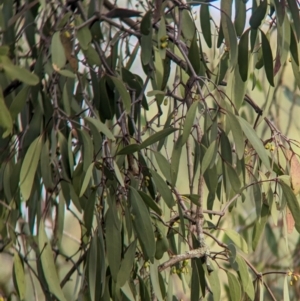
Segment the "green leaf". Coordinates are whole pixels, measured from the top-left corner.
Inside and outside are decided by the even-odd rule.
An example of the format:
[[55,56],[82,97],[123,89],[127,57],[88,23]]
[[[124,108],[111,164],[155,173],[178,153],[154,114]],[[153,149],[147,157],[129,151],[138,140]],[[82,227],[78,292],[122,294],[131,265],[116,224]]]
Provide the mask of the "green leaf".
[[222,12],[221,17],[222,31],[224,35],[226,45],[229,50],[230,58],[230,68],[233,69],[237,63],[238,53],[237,37],[236,36],[235,28],[231,20],[232,2],[232,0],[221,0],[221,10]]
[[150,274],[151,284],[155,295],[158,301],[163,301],[164,299],[162,295],[162,293],[159,280],[158,266],[157,262],[159,261],[155,261],[154,263],[150,265]]
[[245,31],[241,37],[240,40],[238,47],[238,60],[239,70],[241,78],[244,82],[247,81],[248,73],[248,59],[249,53],[248,55],[249,50],[248,49],[248,45],[249,33],[250,29],[249,29]]
[[165,202],[169,208],[172,208],[175,204],[172,193],[170,189],[166,183],[163,179],[156,171],[152,170],[150,170],[152,177],[155,183],[157,189],[161,195]]
[[132,187],[130,187],[130,201],[132,209],[133,219],[133,224],[139,241],[145,256],[145,260],[149,260],[153,262],[156,249],[155,248],[155,239],[151,221],[149,213],[145,204],[138,192]]
[[238,120],[242,128],[245,135],[248,139],[257,153],[262,162],[266,167],[269,171],[271,169],[270,165],[270,161],[266,151],[262,142],[258,137],[255,131],[254,130],[247,121],[240,117],[238,117]]
[[89,45],[87,50],[83,50],[83,52],[89,65],[91,66],[95,65],[99,67],[101,66],[101,61],[99,55],[92,45]]
[[[220,279],[218,271],[219,271],[216,267],[211,261],[210,264],[212,267],[213,271],[210,273],[208,273],[207,268],[203,269],[205,270],[206,277],[204,278],[209,282],[211,291],[212,291],[214,301],[221,300],[221,292]],[[204,294],[206,293],[202,292],[203,295],[206,295]],[[199,267],[199,265],[197,266]],[[199,272],[199,268],[198,269]],[[201,279],[200,280],[201,282]]]
[[138,192],[147,206],[157,213],[157,214],[161,216],[162,214],[162,209],[160,207],[149,195],[142,191],[138,191]]
[[261,2],[260,0],[260,5],[255,9],[251,16],[249,21],[251,28],[257,30],[261,24],[261,23],[265,17],[267,10],[268,2],[263,0]]
[[42,138],[39,136],[32,142],[27,151],[24,159],[23,162],[20,173],[20,190],[24,200],[27,201],[30,197],[33,184],[41,152],[42,146]]
[[61,301],[67,301],[60,286],[58,274],[56,269],[56,265],[54,261],[51,245],[46,235],[44,222],[41,219],[38,234],[38,243],[40,254],[40,258],[43,270],[43,273],[48,286],[49,291],[54,295]]
[[193,125],[197,110],[198,104],[198,102],[196,101],[194,102],[193,102],[188,111],[185,119],[183,130],[181,141],[182,145],[184,145],[188,139],[189,136]]
[[140,29],[142,34],[144,35],[148,35],[152,29],[152,11],[150,10],[149,9],[143,17],[141,23]]
[[107,138],[113,140],[111,141],[115,141],[115,138],[113,134],[104,123],[103,123],[99,120],[95,118],[90,117],[86,117],[83,119],[89,123],[94,125],[98,130],[98,131],[103,133]]
[[113,161],[114,167],[114,171],[117,179],[119,183],[122,187],[125,187],[124,180],[121,173],[119,168],[118,165],[114,159]]
[[292,214],[295,221],[295,227],[298,232],[299,234],[300,232],[300,221],[299,216],[300,210],[300,206],[298,201],[290,186],[289,186],[281,179],[280,178],[279,182],[282,189],[283,195],[287,202],[287,204]]
[[231,186],[234,191],[234,192],[239,193],[241,188],[241,183],[236,171],[232,166],[231,164],[227,163],[226,162],[225,166],[229,179]]
[[262,30],[260,30],[261,34],[262,44],[263,56],[264,62],[264,66],[267,78],[271,86],[274,87],[274,79],[273,62],[272,51],[268,40],[266,36]]
[[230,229],[226,229],[225,231],[224,229],[225,234],[232,240],[237,247],[241,249],[244,253],[248,254],[248,246],[246,242],[242,236],[238,233],[235,231]]
[[43,182],[46,188],[47,189],[52,190],[54,187],[52,176],[51,163],[50,157],[49,154],[49,141],[47,138],[41,150],[41,156],[40,161],[41,171]]
[[79,195],[79,197],[83,196],[87,188],[89,183],[92,176],[94,166],[94,162],[92,163],[91,163],[86,172],[84,176],[84,178]]
[[2,136],[2,138],[5,138],[12,133],[13,129],[13,122],[12,117],[5,103],[5,102],[1,88],[0,89],[0,127],[1,127],[5,130]]
[[170,127],[167,128],[162,130],[154,134],[149,137],[144,141],[140,144],[140,149],[146,148],[147,147],[161,140],[166,138],[169,135],[175,131],[177,129]]
[[268,220],[269,214],[269,206],[268,206],[264,204],[262,205],[260,221],[257,221],[255,224],[254,231],[253,229],[252,246],[253,250],[255,250],[257,246],[266,224]]
[[204,155],[202,162],[201,170],[202,174],[204,174],[206,170],[210,165],[214,156],[216,145],[216,140],[214,140],[209,146]]
[[240,124],[236,116],[230,112],[228,110],[227,113],[227,121],[229,122],[229,126],[231,130],[235,144],[235,148],[236,152],[237,155],[240,160],[244,157],[244,138],[242,129]]
[[115,77],[110,76],[110,80],[111,78],[122,100],[127,114],[130,114],[131,108],[131,99],[129,93],[126,88],[123,82],[117,78]]
[[[76,36],[82,49],[87,50],[92,40],[92,36],[90,31],[88,27],[88,25],[82,27],[76,32]],[[83,23],[82,20],[78,14],[75,14],[75,24],[76,26],[80,26]]]
[[117,283],[117,277],[120,269],[121,259],[122,245],[120,227],[120,221],[115,219],[115,214],[114,210],[116,210],[116,206],[110,206],[106,213],[105,224],[105,229],[106,237],[105,241],[106,243],[106,252],[110,270],[113,280]]
[[25,299],[26,287],[25,278],[24,267],[21,259],[18,253],[16,252],[14,253],[13,268],[13,278],[15,287],[17,291],[18,295],[20,299],[21,300]]
[[255,293],[253,283],[246,264],[244,259],[241,256],[237,255],[235,260],[238,264],[239,269],[238,271],[241,279],[242,285],[244,291],[252,301],[253,301],[255,297]]
[[121,155],[134,154],[132,153],[136,152],[140,150],[140,145],[133,143],[135,144],[128,145],[124,147],[118,152],[117,153],[116,155]]
[[60,32],[58,31],[57,33],[56,31],[52,37],[51,46],[50,51],[51,49],[52,65],[54,69],[54,70],[58,70],[65,66],[66,62],[66,60],[65,51],[60,39]]
[[150,62],[152,58],[152,36],[151,32],[147,35],[142,35],[141,40],[141,60],[143,65],[148,65]]
[[195,24],[192,18],[191,17],[190,11],[186,9],[184,9],[180,12],[182,13],[181,17],[181,21],[184,26],[182,26],[182,32],[184,36],[186,39],[191,41],[193,38],[196,31]]
[[121,287],[125,284],[127,280],[129,280],[130,275],[133,268],[134,261],[136,249],[137,242],[135,239],[128,247],[126,251],[123,259],[121,263],[120,269],[117,278],[117,282],[120,286]]
[[170,171],[171,173],[170,165],[169,161],[160,153],[158,152],[154,152],[155,158],[159,167],[159,168],[166,179],[167,181],[171,182],[171,176]]
[[191,43],[188,54],[188,58],[193,68],[195,73],[198,74],[200,73],[201,64],[200,55],[200,51],[197,42],[197,34],[195,34],[191,42]]
[[176,184],[176,183],[178,175],[180,163],[182,147],[182,136],[180,136],[174,145],[174,146],[171,157],[171,183],[174,187]]
[[289,290],[290,291],[288,283],[289,281],[288,275],[287,274],[284,278],[283,294],[283,301],[290,301],[290,294]]
[[13,64],[8,57],[4,56],[0,56],[0,60],[1,66],[4,70],[7,75],[13,80],[17,79],[26,84],[33,86],[37,85],[39,83],[39,79],[37,75],[32,73],[26,69],[20,67]]
[[299,2],[297,6],[297,2],[292,0],[287,0],[290,10],[294,24],[294,28],[296,32],[298,42],[299,44],[300,38],[300,25],[299,8]]
[[[30,90],[31,89],[30,86],[24,86],[13,100],[13,101],[10,106],[9,109],[12,119],[12,120],[16,120],[15,119],[25,106]],[[2,111],[0,108],[0,112]],[[0,116],[0,120],[2,119]]]
[[236,31],[236,33],[238,37],[241,36],[244,30],[246,19],[246,3],[243,1],[235,1],[235,19],[234,24]]
[[212,36],[211,32],[210,19],[210,15],[209,8],[208,4],[202,4],[200,8],[200,23],[203,35],[208,47],[211,48],[212,46],[212,41],[211,36]]
[[230,272],[228,271],[226,271],[228,279],[229,290],[230,296],[231,297],[230,300],[233,301],[240,301],[241,299],[241,289],[240,284],[238,281],[236,276]]
[[298,66],[299,66],[298,51],[298,44],[297,42],[293,31],[291,27],[290,36],[290,51],[292,56],[294,60],[297,65]]
[[57,69],[59,70],[54,70],[56,71],[63,76],[70,78],[75,78],[76,76],[72,71],[65,69],[61,70],[63,69]]

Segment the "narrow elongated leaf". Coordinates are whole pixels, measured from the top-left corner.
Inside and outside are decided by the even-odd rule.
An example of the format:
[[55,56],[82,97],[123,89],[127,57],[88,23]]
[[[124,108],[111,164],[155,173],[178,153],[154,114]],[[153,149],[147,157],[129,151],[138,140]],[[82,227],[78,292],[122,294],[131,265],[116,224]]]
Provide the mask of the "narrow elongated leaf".
[[180,12],[182,13],[181,18],[182,24],[184,24],[184,26],[182,26],[182,30],[183,34],[186,39],[191,41],[193,38],[196,31],[195,23],[194,22],[189,11],[190,10],[184,9]]
[[261,30],[262,47],[264,63],[264,66],[267,78],[271,86],[274,87],[274,79],[273,62],[272,51],[270,46],[269,41],[263,31]]
[[283,194],[287,202],[287,204],[292,214],[295,221],[295,227],[299,234],[300,232],[300,221],[299,217],[300,209],[299,203],[292,190],[284,181],[280,179],[280,182],[279,182],[283,192]]
[[234,244],[244,252],[247,254],[248,252],[248,246],[246,242],[242,236],[238,233],[235,231],[230,229],[226,229],[225,231],[224,229],[225,234],[234,242]]
[[79,197],[83,196],[83,195],[85,192],[87,188],[89,183],[92,176],[93,169],[94,167],[94,163],[91,163],[91,164],[88,168],[85,174],[83,182],[81,188],[80,192]]
[[111,78],[122,100],[127,114],[130,114],[131,108],[131,99],[129,94],[125,86],[122,81],[115,77],[111,77],[113,76],[109,77]]
[[189,47],[188,57],[189,61],[190,61],[195,73],[198,74],[200,74],[201,61],[200,60],[200,51],[197,42],[197,35],[195,34],[191,42],[190,49]]
[[235,1],[235,19],[234,24],[236,31],[237,36],[241,36],[244,30],[246,19],[246,3],[243,1]]
[[117,161],[113,161],[114,167],[114,171],[117,179],[122,187],[125,187],[124,180],[121,173],[119,168],[116,162]]
[[158,152],[154,152],[155,158],[159,167],[159,168],[166,179],[167,181],[171,182],[170,165],[169,161],[160,153]]
[[175,205],[172,194],[170,189],[163,178],[155,171],[154,170],[150,170],[152,176],[158,191],[161,195],[168,207],[171,208]]
[[248,49],[248,45],[249,33],[250,29],[249,29],[245,31],[241,37],[238,47],[238,62],[240,75],[242,79],[245,82],[247,80],[248,74],[248,59],[249,53],[248,55],[249,50]]
[[140,145],[136,144],[130,144],[132,145],[128,145],[121,149],[117,154],[117,155],[121,155],[134,154],[132,153],[136,152],[140,150]]
[[253,250],[255,250],[257,246],[263,232],[269,216],[269,208],[267,205],[263,204],[262,206],[261,213],[260,221],[257,221],[254,228],[253,233],[252,242],[252,246]]
[[[88,25],[82,27],[76,32],[76,36],[82,49],[87,50],[92,40],[92,36],[90,31],[88,27]],[[79,15],[76,14],[75,17],[75,22],[76,26],[80,26],[83,22]]]
[[120,286],[121,287],[125,284],[128,279],[129,279],[131,271],[132,271],[134,262],[135,255],[137,242],[135,239],[128,247],[126,251],[123,259],[121,263],[121,265],[117,278],[117,282]]
[[61,42],[60,36],[60,32],[55,32],[53,36],[52,35],[51,47],[51,51],[52,63],[54,70],[60,69],[65,66],[66,60],[65,51],[63,46]]
[[181,141],[183,146],[185,144],[190,134],[191,129],[194,123],[195,116],[197,111],[198,103],[196,100],[190,107],[186,115],[183,131]]
[[40,254],[40,258],[43,270],[44,275],[50,292],[57,297],[58,300],[63,301],[67,301],[60,286],[59,279],[57,272],[56,267],[53,256],[51,245],[47,237],[45,230],[45,226],[43,220],[40,221],[38,236],[38,243]]
[[141,143],[140,148],[141,149],[145,148],[161,140],[166,138],[169,135],[175,131],[177,129],[170,127],[167,128],[162,130],[154,134],[149,137],[144,141]]
[[241,188],[241,183],[236,171],[232,166],[231,164],[227,163],[226,162],[225,168],[226,168],[229,179],[229,180],[231,184],[232,189],[237,193],[239,193]]
[[202,162],[201,171],[203,175],[208,167],[209,167],[214,156],[216,144],[216,141],[213,141],[209,146],[204,155]]
[[297,6],[297,1],[289,0],[287,0],[290,10],[294,24],[294,26],[296,33],[298,42],[299,44],[300,38],[300,25],[299,8],[299,2]]
[[160,207],[149,195],[142,191],[138,191],[138,192],[147,206],[157,213],[157,214],[161,216],[162,214],[162,209]]
[[110,270],[113,278],[116,283],[117,281],[117,277],[120,269],[121,259],[122,245],[120,227],[120,222],[116,217],[115,219],[115,214],[114,210],[116,210],[115,206],[111,206],[108,210],[106,216],[105,222],[106,234],[106,252]]
[[203,35],[208,47],[211,48],[212,46],[212,41],[211,36],[212,36],[211,32],[210,21],[210,17],[209,6],[206,4],[202,4],[200,8],[200,23]]
[[[25,105],[27,100],[27,96],[28,96],[30,90],[30,86],[24,86],[14,99],[9,108],[10,113],[13,121],[15,119],[21,111]],[[0,119],[1,120],[2,120],[1,116]],[[1,108],[0,113],[2,110]]]
[[230,128],[234,139],[235,144],[235,148],[237,155],[239,159],[242,159],[244,155],[244,138],[242,129],[238,120],[236,116],[230,112],[228,110],[227,115],[227,119],[229,123]]
[[245,135],[248,139],[257,153],[262,162],[266,167],[269,171],[270,169],[270,163],[269,158],[262,142],[258,137],[257,134],[247,121],[240,117],[238,117],[238,120],[242,128]]
[[242,285],[244,291],[252,301],[253,301],[255,297],[255,293],[253,283],[249,273],[248,268],[244,260],[241,256],[237,255],[236,257],[236,261],[238,264],[239,269],[238,271],[241,279]]
[[130,187],[130,200],[132,209],[133,219],[133,223],[136,233],[144,254],[146,260],[154,261],[155,249],[155,239],[149,213],[145,204],[138,192],[132,187]]
[[31,144],[29,148],[28,149],[23,162],[20,173],[20,187],[21,193],[24,199],[24,200],[28,200],[31,194],[31,192],[39,160],[41,152],[42,146],[42,141],[41,137],[37,137]]
[[261,24],[266,14],[267,10],[268,2],[263,0],[264,1],[260,1],[260,5],[255,9],[249,21],[251,28],[255,29],[256,31]]
[[227,271],[228,282],[229,288],[230,298],[231,296],[230,300],[235,301],[240,301],[241,299],[241,289],[240,284],[237,279],[237,277],[233,274],[231,272]]
[[171,183],[174,187],[176,184],[176,183],[178,176],[180,163],[182,147],[182,135],[181,135],[176,142],[173,149],[171,157]]
[[25,298],[26,288],[25,278],[24,267],[21,259],[18,253],[16,252],[14,253],[13,270],[13,276],[15,287],[19,296],[20,300],[23,300]]
[[11,134],[13,127],[13,122],[12,117],[5,103],[3,95],[1,88],[0,89],[0,127],[1,127],[5,130],[2,136],[2,138],[4,138]]
[[102,132],[108,139],[115,140],[115,138],[111,131],[110,131],[106,125],[99,120],[95,118],[89,117],[85,117],[85,120],[89,123],[93,124],[99,131],[100,132]]

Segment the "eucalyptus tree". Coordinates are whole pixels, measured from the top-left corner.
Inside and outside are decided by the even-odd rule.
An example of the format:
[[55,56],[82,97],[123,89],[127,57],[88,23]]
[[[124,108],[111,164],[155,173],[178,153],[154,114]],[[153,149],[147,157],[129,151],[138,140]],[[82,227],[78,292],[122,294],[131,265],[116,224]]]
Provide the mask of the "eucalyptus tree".
[[[87,0],[81,1],[37,0],[19,1],[1,0],[0,93],[0,209],[1,253],[12,265],[13,290],[6,287],[9,278],[1,282],[2,292],[7,297],[22,300],[191,300],[286,300],[299,298],[296,282],[298,275],[293,258],[295,235],[300,229],[298,141],[291,138],[290,130],[297,121],[281,119],[280,103],[285,102],[294,111],[300,88],[299,57],[300,24],[297,0],[244,1],[240,0],[202,1],[134,1]],[[71,235],[65,225],[71,219],[80,233]]]

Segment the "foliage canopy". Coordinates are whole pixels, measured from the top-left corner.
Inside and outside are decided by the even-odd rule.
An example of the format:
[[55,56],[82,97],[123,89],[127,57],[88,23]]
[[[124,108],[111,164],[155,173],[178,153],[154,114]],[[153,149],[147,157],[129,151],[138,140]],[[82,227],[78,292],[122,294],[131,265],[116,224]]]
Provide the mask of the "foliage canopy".
[[[300,80],[299,57],[300,24],[299,5],[296,0],[280,1],[276,0],[264,1],[221,0],[219,5],[211,1],[144,1],[112,4],[109,0],[60,0],[0,0],[0,221],[1,255],[10,253],[15,296],[1,281],[1,293],[19,300],[32,300],[33,296],[50,300],[218,300],[271,300],[297,298],[298,289],[289,289],[289,282],[295,285],[298,275],[291,257],[294,248],[289,241],[293,230],[300,232],[299,206],[300,166],[297,155],[299,143],[281,131],[279,125],[278,99],[283,92],[295,99],[299,97]],[[292,72],[292,88],[281,85],[287,72]],[[79,234],[69,234],[65,226],[71,218]],[[292,125],[289,119],[287,129]]]

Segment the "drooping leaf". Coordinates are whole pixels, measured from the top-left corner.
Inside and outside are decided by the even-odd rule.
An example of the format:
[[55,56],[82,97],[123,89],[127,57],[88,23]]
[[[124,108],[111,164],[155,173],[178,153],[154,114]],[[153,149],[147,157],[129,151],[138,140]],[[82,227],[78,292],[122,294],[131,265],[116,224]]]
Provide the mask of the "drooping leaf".
[[299,8],[299,2],[297,6],[297,2],[292,0],[287,0],[290,10],[294,24],[294,26],[296,33],[298,42],[299,44],[300,38],[300,25]]
[[249,54],[248,45],[249,33],[250,29],[249,29],[245,31],[241,37],[240,40],[238,47],[238,60],[239,70],[241,77],[244,82],[247,80],[248,74],[248,58]]
[[168,207],[171,208],[175,205],[172,194],[170,189],[163,178],[155,171],[154,170],[150,170],[154,181],[157,188]]
[[274,87],[274,77],[273,64],[273,60],[272,51],[268,40],[266,36],[262,30],[261,30],[262,48],[263,52],[264,66],[267,78],[271,86]]
[[300,207],[299,203],[292,190],[281,178],[279,182],[283,192],[283,194],[287,202],[287,204],[292,214],[295,221],[295,226],[296,230],[300,233],[300,221],[299,217]]
[[225,231],[224,229],[225,234],[234,242],[234,244],[244,252],[247,254],[248,252],[248,246],[246,242],[242,236],[238,233],[235,231],[230,229],[226,229]]
[[239,281],[238,281],[236,276],[232,273],[228,271],[226,271],[227,273],[229,289],[230,297],[231,297],[230,300],[235,301],[240,301],[241,299],[241,289]]
[[249,140],[253,147],[257,153],[262,162],[266,167],[269,171],[270,169],[270,163],[269,158],[266,151],[264,146],[262,142],[258,137],[256,132],[254,130],[246,120],[240,117],[238,117],[238,120],[242,128],[245,135]]
[[157,213],[157,214],[161,216],[162,214],[162,210],[159,205],[159,204],[156,203],[149,195],[142,191],[138,191],[138,192],[147,206]]
[[186,115],[184,124],[182,136],[181,141],[183,146],[185,144],[190,134],[190,132],[194,123],[195,116],[197,111],[198,103],[196,100],[195,102],[193,102],[188,111]]
[[60,286],[59,279],[54,260],[51,245],[48,239],[47,235],[45,231],[45,226],[43,220],[40,221],[38,236],[38,243],[40,254],[40,258],[44,276],[48,287],[50,292],[54,295],[61,301],[67,301]]
[[260,0],[260,5],[256,8],[252,14],[252,15],[249,21],[251,28],[255,29],[256,30],[258,29],[265,16],[267,11],[267,7],[268,5],[267,1]]
[[21,259],[18,253],[16,252],[14,253],[13,268],[13,278],[16,290],[20,300],[23,300],[25,298],[26,288],[26,283],[25,278],[24,267]]
[[27,151],[21,168],[20,175],[20,190],[24,200],[27,201],[30,197],[34,180],[41,152],[42,146],[42,139],[41,137],[37,137],[31,144]]
[[191,41],[192,40],[194,36],[196,31],[195,24],[192,18],[191,17],[190,11],[186,9],[184,9],[180,12],[182,13],[181,17],[181,21],[184,26],[182,26],[182,30],[183,34],[186,39]]
[[115,138],[111,131],[110,131],[106,125],[99,120],[95,118],[89,117],[85,117],[85,120],[89,123],[93,124],[99,131],[100,132],[102,132],[108,139],[115,140]]
[[92,38],[91,32],[90,31],[88,27],[88,25],[82,26],[81,26],[83,22],[79,15],[77,13],[75,16],[75,23],[77,27],[80,26],[81,28],[76,31],[76,36],[82,49],[87,50],[91,42]]
[[155,239],[149,213],[145,204],[143,200],[137,191],[132,187],[130,187],[130,201],[132,209],[133,219],[133,223],[135,230],[146,260],[154,261],[155,249]]
[[200,23],[203,35],[208,47],[211,48],[212,46],[211,32],[210,21],[210,17],[209,6],[206,4],[202,4],[200,8]]
[[52,35],[51,48],[51,53],[52,63],[54,70],[59,70],[63,67],[65,66],[66,60],[65,51],[63,46],[61,42],[60,36],[60,32],[55,32],[53,36]]
[[1,88],[0,89],[0,127],[1,127],[5,130],[2,136],[2,138],[6,138],[9,134],[10,135],[13,129],[13,122],[12,117],[5,103],[3,95]]

